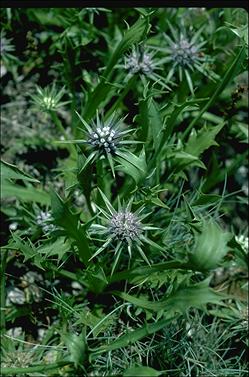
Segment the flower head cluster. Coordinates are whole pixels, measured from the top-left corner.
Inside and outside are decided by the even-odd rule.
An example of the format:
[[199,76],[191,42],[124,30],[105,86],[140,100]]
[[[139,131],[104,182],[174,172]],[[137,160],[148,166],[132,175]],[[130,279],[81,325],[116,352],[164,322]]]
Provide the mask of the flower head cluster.
[[141,73],[145,75],[152,73],[152,72],[155,68],[155,63],[153,60],[153,55],[147,51],[140,48],[137,48],[133,47],[132,52],[128,55],[125,58],[125,68],[129,70],[132,74]]
[[172,63],[167,76],[167,80],[170,80],[176,71],[179,76],[179,80],[182,81],[184,76],[192,93],[194,92],[193,87],[191,76],[191,72],[198,71],[205,75],[215,79],[215,74],[207,71],[205,64],[211,60],[205,53],[203,48],[206,43],[206,41],[201,40],[201,33],[203,29],[199,29],[196,33],[193,34],[191,38],[188,35],[187,31],[182,27],[180,32],[174,29],[170,23],[168,23],[171,34],[171,38],[166,32],[164,35],[167,45],[164,47],[158,49],[166,54],[165,62]]
[[157,54],[157,51],[153,52],[146,47],[139,45],[141,46],[133,46],[131,52],[125,56],[124,61],[124,65],[122,65],[128,72],[128,77],[133,75],[140,74],[157,83],[163,88],[170,92],[171,88],[167,85],[168,83],[163,76],[157,73],[157,70],[162,70],[162,65],[165,59],[158,59],[154,56]]
[[115,153],[116,148],[118,143],[119,135],[118,131],[116,131],[109,125],[103,125],[100,127],[96,127],[94,131],[89,132],[88,137],[88,143],[96,150],[97,150],[108,153]]
[[113,157],[122,153],[122,148],[129,144],[135,144],[139,142],[132,140],[126,140],[122,138],[129,133],[135,130],[131,128],[123,130],[121,125],[125,117],[120,119],[116,119],[114,112],[111,117],[106,120],[100,118],[97,111],[96,118],[96,122],[92,122],[92,124],[88,124],[81,116],[80,114],[76,112],[84,127],[85,128],[80,129],[85,133],[85,138],[80,140],[70,140],[66,143],[85,144],[90,151],[90,153],[85,162],[81,170],[85,169],[88,164],[100,159],[107,157],[114,177],[115,175],[113,162],[112,157]]
[[187,67],[192,64],[194,64],[198,61],[200,57],[198,48],[189,41],[187,39],[183,38],[178,41],[178,43],[174,43],[172,47],[172,60],[176,62],[178,64],[183,67]]
[[100,235],[104,243],[92,256],[91,259],[94,258],[110,246],[114,250],[115,258],[112,270],[112,274],[115,269],[120,258],[122,251],[127,250],[130,258],[132,257],[132,250],[136,249],[140,255],[147,264],[151,264],[143,249],[144,245],[148,244],[162,251],[161,247],[148,238],[146,232],[149,230],[157,230],[158,228],[142,223],[142,220],[149,214],[141,215],[141,213],[144,208],[143,206],[134,212],[132,210],[132,198],[126,206],[119,203],[118,210],[115,210],[103,192],[99,190],[107,210],[97,207],[102,215],[100,218],[105,225],[93,224],[90,229],[90,233]]
[[142,225],[138,217],[133,213],[127,210],[126,210],[115,213],[114,215],[113,215],[109,223],[109,229],[110,235],[111,235],[118,240],[122,240],[120,241],[126,240],[127,242],[132,241],[139,237],[140,234],[142,230]]

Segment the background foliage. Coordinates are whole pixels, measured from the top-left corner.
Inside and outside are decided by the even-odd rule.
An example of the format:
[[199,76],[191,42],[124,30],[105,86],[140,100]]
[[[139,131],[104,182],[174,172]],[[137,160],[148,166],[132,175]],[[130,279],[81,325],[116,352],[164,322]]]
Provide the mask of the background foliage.
[[248,79],[247,75],[248,43],[248,16],[244,9],[194,8],[1,8],[1,149],[2,153],[1,170],[1,299],[2,375],[33,376],[240,376],[248,375],[246,363],[248,321],[247,292],[248,225],[246,219],[248,191],[248,112]]

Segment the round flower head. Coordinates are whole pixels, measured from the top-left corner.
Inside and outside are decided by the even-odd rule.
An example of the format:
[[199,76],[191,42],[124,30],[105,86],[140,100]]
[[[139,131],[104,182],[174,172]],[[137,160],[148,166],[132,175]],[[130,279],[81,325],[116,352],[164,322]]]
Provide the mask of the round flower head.
[[96,126],[92,131],[87,134],[88,138],[87,142],[97,151],[101,153],[110,153],[114,154],[119,142],[120,135],[118,131],[113,129],[113,125],[109,124],[110,125],[106,125],[102,124],[103,125]]
[[71,101],[61,101],[61,100],[65,93],[65,89],[64,87],[58,91],[54,83],[53,82],[52,86],[48,86],[44,88],[42,88],[38,86],[36,86],[37,93],[35,94],[29,94],[32,99],[34,104],[39,107],[42,111],[46,112],[55,111],[66,104],[67,104]]
[[97,160],[107,158],[111,168],[114,177],[115,177],[113,161],[113,157],[122,153],[124,147],[129,144],[135,144],[140,142],[133,140],[125,140],[124,137],[127,134],[134,131],[134,129],[130,128],[126,130],[122,130],[121,125],[126,117],[119,119],[115,119],[115,112],[108,120],[100,119],[98,112],[97,111],[96,118],[96,122],[94,122],[90,125],[76,112],[82,123],[84,127],[81,129],[85,135],[85,138],[81,140],[74,140],[66,141],[66,143],[85,144],[90,153],[81,169],[83,170],[89,163],[92,163]]
[[155,68],[155,62],[153,62],[153,55],[147,51],[140,48],[137,48],[133,47],[132,52],[128,55],[125,58],[125,68],[127,69],[133,74],[140,72],[146,75],[152,72]]
[[164,36],[166,40],[166,47],[158,47],[156,48],[166,54],[164,61],[171,64],[166,80],[170,80],[175,73],[178,72],[179,79],[180,83],[183,79],[183,75],[186,78],[189,88],[192,94],[194,93],[193,84],[191,77],[191,72],[198,71],[207,76],[215,80],[217,77],[213,72],[207,71],[205,64],[212,60],[204,53],[204,46],[207,42],[200,39],[203,28],[200,29],[190,37],[188,35],[184,27],[181,27],[181,31],[179,32],[173,28],[171,24],[168,22],[169,27],[171,36],[165,33]]
[[148,51],[150,50],[146,47],[142,46],[133,46],[131,52],[125,56],[124,61],[124,67],[128,72],[128,76],[131,75],[140,74],[143,76],[145,76],[155,82],[160,84],[164,89],[171,90],[165,81],[164,77],[161,76],[155,71],[163,69],[159,66],[164,63],[164,59],[157,59],[155,56],[157,52]]
[[130,258],[132,257],[132,249],[137,250],[145,262],[150,265],[150,263],[143,249],[144,244],[148,244],[162,251],[161,247],[149,239],[145,233],[149,230],[156,230],[159,228],[143,224],[142,221],[149,214],[141,215],[144,206],[133,212],[131,208],[133,199],[131,199],[127,205],[121,205],[119,201],[118,210],[115,210],[107,198],[101,190],[99,190],[107,209],[106,210],[97,206],[100,212],[103,216],[100,217],[105,225],[93,224],[90,229],[91,233],[100,235],[103,241],[103,245],[92,255],[91,259],[93,259],[110,246],[114,249],[115,260],[112,269],[112,273],[113,273],[120,258],[122,251],[127,250]]
[[131,212],[127,210],[124,210],[113,215],[109,223],[109,229],[110,235],[111,235],[118,240],[122,240],[120,241],[126,240],[127,242],[132,241],[139,237],[140,234],[142,230],[142,225],[139,219],[136,215]]
[[182,38],[183,39],[180,39],[178,43],[174,43],[172,47],[172,60],[176,62],[178,64],[183,67],[187,67],[193,64],[198,61],[200,57],[199,53],[198,48],[191,43],[191,42],[186,39]]

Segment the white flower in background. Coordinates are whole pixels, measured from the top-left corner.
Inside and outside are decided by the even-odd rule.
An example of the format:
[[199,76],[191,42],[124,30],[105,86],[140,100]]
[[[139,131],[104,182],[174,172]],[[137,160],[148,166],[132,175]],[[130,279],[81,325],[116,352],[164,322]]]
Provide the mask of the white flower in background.
[[14,304],[23,305],[25,302],[25,295],[23,291],[16,287],[12,287],[8,289],[7,292],[6,306],[9,306],[10,303]]
[[240,236],[235,236],[235,239],[240,245],[245,252],[248,253],[248,246],[249,238],[243,235],[238,235]]
[[37,225],[41,227],[44,233],[48,233],[56,229],[55,225],[53,224],[52,223],[53,219],[51,213],[52,212],[44,211],[40,211],[36,218]]

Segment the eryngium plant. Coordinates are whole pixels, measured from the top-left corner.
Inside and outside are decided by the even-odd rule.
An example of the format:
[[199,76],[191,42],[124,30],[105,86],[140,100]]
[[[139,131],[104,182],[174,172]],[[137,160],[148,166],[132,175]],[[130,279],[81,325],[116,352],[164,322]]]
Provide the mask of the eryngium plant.
[[118,203],[118,210],[115,209],[101,190],[99,190],[104,202],[106,206],[106,210],[97,206],[100,212],[103,216],[99,215],[99,217],[103,224],[94,224],[91,226],[90,233],[98,234],[101,238],[103,245],[95,252],[91,258],[92,259],[99,255],[103,251],[110,247],[114,250],[115,259],[113,265],[111,274],[113,274],[122,253],[128,252],[129,257],[130,259],[136,250],[139,253],[145,262],[150,265],[149,259],[148,258],[143,250],[143,245],[148,244],[162,251],[162,248],[147,237],[147,231],[151,230],[155,230],[159,229],[148,224],[143,224],[142,222],[149,214],[140,215],[144,208],[144,206],[133,212],[132,207],[133,198],[126,204],[121,205],[120,200]]
[[134,131],[133,127],[122,131],[121,125],[126,117],[121,118],[117,119],[114,112],[106,121],[103,116],[101,119],[97,110],[96,117],[96,122],[93,121],[92,124],[88,124],[80,115],[78,112],[76,112],[81,121],[82,125],[85,127],[81,129],[85,136],[84,139],[76,140],[71,140],[66,143],[84,144],[89,152],[89,154],[82,169],[86,167],[89,163],[93,163],[101,159],[107,158],[111,167],[113,175],[115,176],[114,172],[113,163],[112,157],[121,152],[126,145],[140,143],[134,140],[126,140],[122,137]]
[[168,22],[172,37],[165,33],[164,34],[166,41],[166,47],[156,47],[166,54],[166,58],[165,61],[171,64],[166,80],[169,80],[178,72],[179,79],[180,83],[183,79],[184,75],[186,79],[192,95],[194,91],[192,79],[190,74],[198,71],[209,77],[215,77],[206,69],[205,64],[210,62],[210,58],[206,55],[203,48],[207,41],[201,39],[201,35],[203,28],[200,29],[196,32],[190,37],[184,27],[181,27],[181,30],[177,32],[169,22]]
[[155,71],[159,70],[163,70],[162,65],[166,59],[157,59],[156,56],[157,52],[152,52],[147,47],[139,45],[137,46],[132,46],[130,53],[125,56],[124,61],[125,61],[124,66],[125,69],[128,70],[128,76],[139,74],[141,75],[141,78],[145,77],[153,81],[158,83],[167,90],[171,90],[169,86],[166,83],[165,78],[160,75]]

